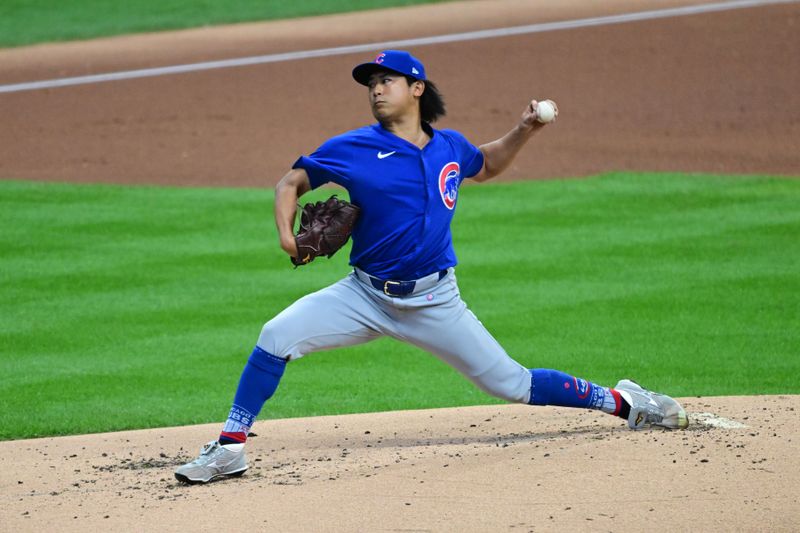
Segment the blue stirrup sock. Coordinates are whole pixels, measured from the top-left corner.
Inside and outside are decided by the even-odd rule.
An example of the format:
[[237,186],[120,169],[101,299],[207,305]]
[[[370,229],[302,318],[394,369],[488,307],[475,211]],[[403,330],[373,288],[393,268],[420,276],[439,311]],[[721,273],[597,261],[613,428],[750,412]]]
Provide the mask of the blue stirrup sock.
[[218,440],[222,444],[238,444],[246,442],[248,433],[264,404],[275,393],[286,366],[286,360],[273,355],[256,346],[249,358],[242,373],[231,410]]
[[550,405],[594,409],[620,416],[625,402],[616,390],[598,385],[556,370],[555,369],[529,369],[531,376],[531,388],[529,404],[536,405]]

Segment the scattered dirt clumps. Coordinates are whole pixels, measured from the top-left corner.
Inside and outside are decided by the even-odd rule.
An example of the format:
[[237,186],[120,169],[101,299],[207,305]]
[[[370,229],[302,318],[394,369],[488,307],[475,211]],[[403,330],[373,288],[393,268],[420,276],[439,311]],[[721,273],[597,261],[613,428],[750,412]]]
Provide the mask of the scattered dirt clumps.
[[2,522],[11,530],[46,530],[56,519],[61,530],[76,531],[99,526],[121,531],[134,522],[140,530],[191,528],[206,531],[242,518],[277,531],[427,530],[442,531],[527,530],[587,526],[608,530],[637,530],[645,523],[653,530],[745,530],[792,531],[800,522],[800,500],[794,489],[800,481],[800,459],[794,451],[800,435],[797,414],[800,396],[683,399],[691,417],[702,414],[685,432],[656,429],[633,432],[621,420],[594,411],[509,405],[261,421],[247,446],[250,469],[241,477],[200,485],[184,485],[173,479],[174,468],[195,457],[203,443],[217,436],[219,424],[0,443],[2,478]]

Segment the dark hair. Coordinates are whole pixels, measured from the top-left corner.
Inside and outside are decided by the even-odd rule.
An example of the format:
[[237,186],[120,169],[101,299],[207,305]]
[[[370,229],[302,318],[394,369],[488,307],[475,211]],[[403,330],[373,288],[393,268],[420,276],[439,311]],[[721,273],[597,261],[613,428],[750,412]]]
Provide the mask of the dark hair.
[[446,115],[445,103],[441,94],[435,84],[429,80],[418,80],[410,76],[405,76],[409,85],[416,81],[422,81],[425,86],[424,91],[420,98],[420,113],[422,122],[434,123],[437,119]]

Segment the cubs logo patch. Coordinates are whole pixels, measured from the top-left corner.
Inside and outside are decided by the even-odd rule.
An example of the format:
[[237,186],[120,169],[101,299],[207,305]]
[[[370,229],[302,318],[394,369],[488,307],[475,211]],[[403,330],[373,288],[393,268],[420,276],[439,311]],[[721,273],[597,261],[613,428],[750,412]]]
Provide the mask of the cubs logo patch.
[[460,165],[456,162],[448,162],[440,171],[438,182],[439,189],[444,205],[450,210],[454,209],[458,192],[460,169]]
[[384,61],[385,57],[385,53],[382,53],[375,57],[374,63],[378,64],[382,64]]
[[575,382],[576,393],[579,398],[583,399],[587,398],[591,390],[591,385],[586,380],[579,378],[574,378]]

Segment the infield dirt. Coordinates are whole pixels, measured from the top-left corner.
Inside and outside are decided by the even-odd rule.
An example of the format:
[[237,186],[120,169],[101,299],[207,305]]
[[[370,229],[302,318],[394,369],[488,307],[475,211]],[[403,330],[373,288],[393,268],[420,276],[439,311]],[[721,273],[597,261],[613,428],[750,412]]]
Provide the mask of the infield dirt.
[[[251,468],[243,477],[194,486],[178,484],[173,477],[174,468],[198,454],[193,447],[217,436],[219,424],[0,443],[4,531],[83,531],[96,528],[115,531],[218,530],[232,526],[267,531],[535,531],[581,529],[615,531],[796,531],[800,520],[800,503],[796,488],[800,480],[800,459],[795,451],[800,438],[797,421],[800,396],[683,399],[693,423],[686,431],[648,430],[633,433],[622,420],[591,411],[509,405],[291,419],[257,422],[247,448]],[[714,427],[712,422],[736,427]]]
[[[244,477],[203,486],[179,486],[172,477],[173,467],[195,456],[201,445],[216,436],[219,424],[0,443],[0,531],[72,531],[101,528],[112,531],[255,529],[277,531],[538,531],[573,529],[628,531],[797,531],[800,526],[797,396],[684,399],[696,422],[686,432],[628,431],[619,420],[593,412],[520,406],[483,407],[257,422],[248,450],[251,468]],[[525,150],[503,179],[573,177],[613,170],[692,171],[798,176],[800,168],[800,3],[788,3],[716,13],[413,48],[445,95],[450,115],[439,126],[459,129],[477,144],[497,137],[510,128],[530,97],[555,99],[562,116]],[[0,95],[0,177],[40,180],[228,186],[269,186],[282,176],[298,155],[310,152],[327,137],[371,121],[365,96],[348,74],[364,53],[170,76]],[[506,0],[465,2],[300,20],[0,50],[0,84],[569,19],[702,2],[557,2]],[[714,419],[707,412],[745,425],[725,428],[709,425]]]

